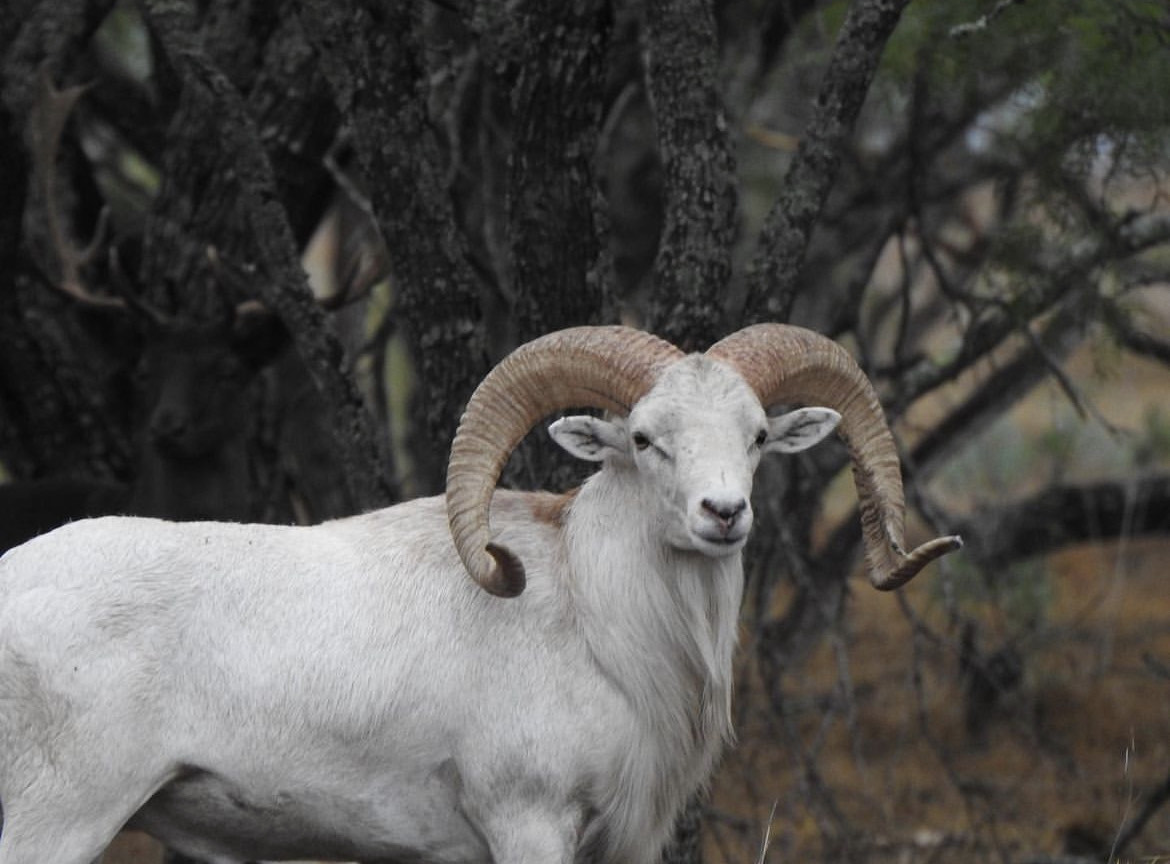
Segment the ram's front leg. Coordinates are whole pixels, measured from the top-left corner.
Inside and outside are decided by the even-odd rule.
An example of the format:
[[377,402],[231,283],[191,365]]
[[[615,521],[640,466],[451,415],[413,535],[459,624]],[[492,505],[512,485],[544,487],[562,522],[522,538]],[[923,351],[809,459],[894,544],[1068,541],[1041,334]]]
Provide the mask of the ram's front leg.
[[494,864],[573,864],[577,843],[577,832],[569,829],[545,812],[535,811],[515,814],[488,828],[488,840]]

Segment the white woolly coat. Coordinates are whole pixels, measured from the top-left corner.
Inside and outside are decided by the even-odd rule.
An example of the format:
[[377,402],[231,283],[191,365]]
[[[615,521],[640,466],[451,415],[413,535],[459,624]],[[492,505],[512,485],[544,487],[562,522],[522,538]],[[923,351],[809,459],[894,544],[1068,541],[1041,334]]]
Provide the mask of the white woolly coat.
[[79,522],[20,547],[0,561],[0,801],[14,800],[21,784],[52,783],[54,762],[85,767],[83,778],[63,777],[59,806],[81,825],[107,817],[89,811],[113,800],[122,817],[188,854],[233,858],[330,857],[372,861],[484,862],[508,859],[509,847],[534,848],[526,832],[544,832],[550,861],[575,848],[603,862],[654,862],[680,805],[707,777],[729,733],[730,678],[742,577],[740,557],[713,558],[664,546],[655,526],[633,514],[656,512],[653,502],[638,502],[633,467],[617,464],[591,478],[575,498],[499,491],[493,506],[492,528],[527,564],[529,587],[518,600],[493,599],[467,578],[451,543],[442,499],[432,498],[310,528],[102,519]]

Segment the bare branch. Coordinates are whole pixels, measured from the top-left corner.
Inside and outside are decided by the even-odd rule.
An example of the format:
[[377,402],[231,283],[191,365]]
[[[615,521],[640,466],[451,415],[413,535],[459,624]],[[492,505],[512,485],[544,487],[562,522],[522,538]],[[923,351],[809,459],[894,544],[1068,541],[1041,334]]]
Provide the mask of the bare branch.
[[1112,232],[1085,236],[1056,246],[1042,248],[1027,261],[1016,263],[1039,278],[1039,286],[1011,304],[997,304],[985,310],[969,328],[959,352],[947,362],[940,364],[927,360],[903,376],[899,383],[900,392],[894,396],[889,407],[893,414],[900,413],[907,405],[939,386],[952,380],[1019,330],[1019,322],[1043,316],[1076,292],[1094,290],[1092,276],[1094,269],[1107,263],[1133,256],[1153,247],[1170,241],[1170,213],[1152,213],[1127,220]]
[[954,25],[949,32],[949,36],[954,39],[961,39],[986,30],[992,21],[1001,15],[1005,10],[1014,5],[1022,4],[1025,0],[1000,0],[991,11],[970,22]]
[[1020,501],[999,502],[959,522],[956,527],[969,542],[970,553],[985,562],[1001,564],[1054,551],[1070,544],[1112,540],[1132,536],[1170,534],[1170,474],[1153,474],[1137,478],[1076,485],[1055,485]]
[[787,321],[796,295],[797,279],[811,232],[837,175],[843,152],[878,65],[885,44],[909,0],[855,0],[840,31],[817,101],[814,114],[784,179],[784,190],[766,218],[748,273],[744,323],[765,320]]
[[1170,342],[1139,329],[1114,303],[1106,303],[1103,307],[1103,315],[1110,328],[1124,347],[1134,353],[1157,361],[1170,367]]
[[1024,332],[1029,342],[1076,412],[1081,419],[1093,419],[1113,435],[1117,435],[1117,429],[1094,405],[1091,400],[1072,379],[1064,369],[1059,359],[1053,356],[1040,338],[1029,326],[1024,326]]

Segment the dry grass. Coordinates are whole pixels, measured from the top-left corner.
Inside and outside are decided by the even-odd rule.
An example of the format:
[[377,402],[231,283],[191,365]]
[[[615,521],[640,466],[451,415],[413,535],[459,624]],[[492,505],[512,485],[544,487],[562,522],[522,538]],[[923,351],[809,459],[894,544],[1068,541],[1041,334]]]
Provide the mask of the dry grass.
[[[1049,577],[1055,584],[1052,618],[1023,649],[1026,673],[1022,685],[988,713],[985,736],[974,739],[965,729],[963,692],[957,673],[957,640],[949,633],[937,594],[926,580],[908,590],[905,609],[891,597],[860,589],[853,595],[849,632],[829,641],[799,675],[783,683],[784,698],[792,720],[787,728],[766,715],[757,683],[748,699],[760,706],[741,727],[741,745],[727,761],[715,788],[714,806],[728,818],[716,821],[708,839],[709,861],[746,862],[775,801],[779,801],[769,860],[873,860],[928,861],[1019,860],[1019,855],[1093,851],[1100,861],[1146,791],[1170,773],[1170,681],[1159,678],[1144,662],[1146,655],[1170,661],[1170,595],[1163,587],[1170,542],[1143,542],[1122,553],[1094,548],[1066,552],[1051,560]],[[1170,853],[1170,811],[1167,807],[1146,830],[1135,854]],[[939,644],[914,636],[914,617],[944,638]]]

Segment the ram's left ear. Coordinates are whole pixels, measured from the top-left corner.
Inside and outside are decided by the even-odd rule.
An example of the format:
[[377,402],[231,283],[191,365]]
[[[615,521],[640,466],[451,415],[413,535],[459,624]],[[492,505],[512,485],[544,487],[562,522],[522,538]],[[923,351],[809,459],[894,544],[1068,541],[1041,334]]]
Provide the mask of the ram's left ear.
[[549,432],[554,441],[573,456],[588,461],[601,461],[610,455],[628,452],[627,437],[623,426],[592,416],[581,415],[564,417],[549,426]]
[[763,452],[786,453],[795,453],[808,449],[821,441],[836,428],[841,419],[841,415],[832,409],[817,407],[800,409],[768,419],[768,436],[762,448]]

